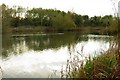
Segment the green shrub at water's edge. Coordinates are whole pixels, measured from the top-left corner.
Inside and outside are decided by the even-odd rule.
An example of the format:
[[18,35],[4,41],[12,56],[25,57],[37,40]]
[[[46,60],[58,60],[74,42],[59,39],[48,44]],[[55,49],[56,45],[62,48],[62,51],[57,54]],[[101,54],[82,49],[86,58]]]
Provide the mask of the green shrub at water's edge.
[[[68,64],[71,66],[71,72],[66,72],[71,74],[69,76],[69,77],[74,78],[85,78],[89,79],[98,78],[112,78],[113,69],[115,64],[116,64],[116,57],[114,51],[109,51],[111,52],[107,52],[104,54],[102,54],[97,57],[91,58],[90,56],[86,61],[84,65],[82,61],[82,64],[79,66],[78,64],[77,66],[72,64]],[[76,61],[72,61],[73,63]]]

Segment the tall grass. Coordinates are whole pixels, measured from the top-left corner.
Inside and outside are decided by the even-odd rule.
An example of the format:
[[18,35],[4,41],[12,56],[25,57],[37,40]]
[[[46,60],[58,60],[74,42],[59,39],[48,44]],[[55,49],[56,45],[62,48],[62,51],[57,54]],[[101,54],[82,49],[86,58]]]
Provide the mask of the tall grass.
[[[100,53],[102,54],[97,56],[98,57],[93,57],[93,58],[89,56],[85,61],[80,60],[80,58],[75,56],[74,55],[73,59],[71,59],[67,60],[67,62],[66,71],[62,71],[61,77],[72,78],[83,78],[90,79],[99,78],[97,79],[102,78],[117,78],[120,76],[114,76],[116,75],[118,71],[115,69],[119,69],[117,67],[117,57],[116,59],[117,54],[116,53],[118,48],[117,47],[113,47],[113,45],[108,51]],[[63,74],[64,73],[66,74]]]

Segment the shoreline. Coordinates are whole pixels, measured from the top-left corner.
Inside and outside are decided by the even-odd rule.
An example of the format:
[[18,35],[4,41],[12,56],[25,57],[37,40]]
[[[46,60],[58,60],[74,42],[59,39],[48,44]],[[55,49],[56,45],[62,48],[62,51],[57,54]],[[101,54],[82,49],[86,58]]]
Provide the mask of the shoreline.
[[57,32],[75,32],[88,33],[102,34],[115,34],[115,32],[110,29],[111,28],[99,27],[91,27],[93,28],[89,27],[83,27],[71,29],[65,29],[67,30],[63,29],[59,29],[47,28],[43,28],[39,27],[29,28],[20,27],[16,28],[12,28],[11,30],[13,34],[16,33],[22,34],[23,33],[49,33],[54,32],[52,33]]

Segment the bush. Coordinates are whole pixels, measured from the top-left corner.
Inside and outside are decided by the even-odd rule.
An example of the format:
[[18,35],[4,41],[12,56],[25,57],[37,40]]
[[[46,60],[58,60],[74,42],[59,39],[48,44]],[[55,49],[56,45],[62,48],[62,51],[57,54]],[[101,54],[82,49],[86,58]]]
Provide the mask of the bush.
[[[67,77],[74,78],[84,78],[88,79],[101,78],[112,78],[113,74],[113,70],[115,66],[113,65],[115,65],[117,61],[116,60],[116,56],[114,52],[115,49],[111,49],[111,50],[101,54],[102,55],[100,55],[96,57],[92,58],[90,56],[86,59],[85,63],[84,61],[79,61],[81,60],[77,58],[76,61],[74,57],[72,61],[68,60],[68,64],[66,68],[67,68],[66,71],[66,73]],[[77,63],[77,64],[74,63],[78,62]]]

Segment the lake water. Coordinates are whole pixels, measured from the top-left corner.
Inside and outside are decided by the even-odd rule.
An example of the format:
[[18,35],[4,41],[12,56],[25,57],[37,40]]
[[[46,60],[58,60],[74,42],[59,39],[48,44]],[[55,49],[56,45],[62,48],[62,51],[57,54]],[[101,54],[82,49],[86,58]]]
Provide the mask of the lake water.
[[64,71],[65,68],[67,63],[67,61],[71,55],[74,55],[79,53],[81,56],[81,60],[83,60],[87,57],[91,56],[92,57],[100,54],[101,51],[105,51],[109,49],[110,42],[112,41],[112,37],[110,36],[102,35],[84,34],[84,35],[80,33],[52,33],[48,34],[25,34],[7,35],[3,35],[2,47],[3,53],[2,51],[2,56],[0,56],[0,62],[2,62],[1,67],[2,65],[2,72],[3,72],[2,76],[5,78],[50,78],[48,77],[56,78],[60,77],[61,71],[62,66]]

